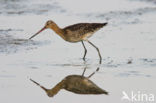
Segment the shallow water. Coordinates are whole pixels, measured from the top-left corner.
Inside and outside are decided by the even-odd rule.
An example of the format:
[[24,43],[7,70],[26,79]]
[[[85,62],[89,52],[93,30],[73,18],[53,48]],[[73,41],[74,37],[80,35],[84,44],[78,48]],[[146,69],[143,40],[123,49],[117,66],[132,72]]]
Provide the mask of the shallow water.
[[[133,91],[137,93],[139,91],[143,93],[156,95],[155,83],[156,75],[155,69],[156,65],[156,47],[155,49],[156,41],[156,32],[155,28],[156,24],[156,5],[155,0],[111,0],[98,0],[94,1],[86,0],[87,1],[80,0],[76,1],[70,0],[58,0],[60,1],[52,0],[26,0],[28,1],[20,0],[1,0],[0,3],[0,102],[3,103],[29,103],[44,103],[42,102],[49,103],[53,102],[60,103],[64,102],[73,103],[87,102],[91,103],[100,102],[115,103],[113,102],[122,103],[129,103],[131,102],[126,100],[122,101],[121,99],[123,95],[121,91],[125,91],[129,94]],[[101,65],[98,64],[99,60],[96,50],[86,43],[85,44],[88,50],[86,63],[82,59],[84,51],[81,43],[69,43],[64,41],[51,30],[46,30],[32,40],[27,39],[44,26],[45,22],[50,19],[51,19],[57,23],[61,27],[80,22],[108,22],[108,25],[96,33],[90,40],[100,49],[103,60]],[[108,91],[110,94],[109,96],[101,95],[82,95],[74,94],[64,90],[62,90],[53,98],[48,98],[46,94],[37,86],[30,82],[29,78],[32,78],[48,88],[52,88],[67,75],[75,74],[80,75],[85,67],[87,67],[86,76],[95,71],[98,66],[101,69],[90,79],[101,88]]]

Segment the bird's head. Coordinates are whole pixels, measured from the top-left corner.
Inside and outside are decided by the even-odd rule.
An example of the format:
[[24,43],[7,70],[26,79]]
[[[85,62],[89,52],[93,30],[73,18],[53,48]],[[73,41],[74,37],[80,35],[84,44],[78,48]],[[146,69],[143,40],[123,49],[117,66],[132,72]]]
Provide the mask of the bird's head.
[[45,25],[45,28],[50,28],[55,26],[56,25],[52,20],[48,20]]
[[52,20],[48,20],[43,28],[35,34],[28,39],[31,39],[46,29],[55,27],[56,25]]

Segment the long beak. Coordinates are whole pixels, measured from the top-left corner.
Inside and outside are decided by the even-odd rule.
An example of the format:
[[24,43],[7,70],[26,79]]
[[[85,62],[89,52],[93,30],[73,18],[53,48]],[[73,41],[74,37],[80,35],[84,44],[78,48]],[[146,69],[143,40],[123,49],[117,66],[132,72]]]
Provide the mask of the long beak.
[[30,82],[31,81],[40,87],[44,90],[47,91],[47,89],[46,88],[42,86],[38,83],[30,78]]
[[35,34],[28,39],[31,39],[37,35],[41,32],[47,28],[45,27],[42,28],[42,29]]

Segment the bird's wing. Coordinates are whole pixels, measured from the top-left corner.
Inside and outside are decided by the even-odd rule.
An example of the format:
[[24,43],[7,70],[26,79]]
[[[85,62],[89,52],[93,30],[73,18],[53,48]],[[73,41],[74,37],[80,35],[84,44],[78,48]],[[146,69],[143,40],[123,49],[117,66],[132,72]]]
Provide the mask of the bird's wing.
[[94,32],[99,29],[103,27],[105,24],[106,23],[79,23],[77,24],[71,25],[64,28],[65,31],[70,31],[79,33],[81,35],[92,32]]

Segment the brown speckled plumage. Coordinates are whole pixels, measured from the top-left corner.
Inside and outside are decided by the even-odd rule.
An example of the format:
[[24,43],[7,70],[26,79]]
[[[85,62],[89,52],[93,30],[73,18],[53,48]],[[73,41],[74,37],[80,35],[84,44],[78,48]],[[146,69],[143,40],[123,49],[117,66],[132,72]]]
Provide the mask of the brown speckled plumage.
[[107,24],[108,23],[79,23],[77,24],[71,25],[66,27],[62,29],[64,31],[64,35],[68,38],[65,39],[70,42],[79,42],[79,41],[88,39],[91,35],[92,37],[92,34]]
[[85,53],[83,57],[83,60],[85,60],[86,52],[87,54],[87,49],[86,49],[84,44],[83,41],[86,41],[92,45],[98,52],[99,57],[100,59],[99,63],[101,64],[102,59],[99,49],[92,43],[87,39],[92,36],[95,32],[104,26],[108,24],[106,23],[80,23],[68,26],[64,28],[63,29],[59,27],[56,23],[50,20],[48,21],[47,21],[46,25],[38,32],[29,38],[30,39],[31,39],[37,35],[44,30],[49,28],[51,29],[62,38],[66,41],[74,43],[77,42],[82,42],[83,46],[85,50]]
[[104,90],[100,88],[94,83],[86,77],[84,77],[80,75],[69,75],[71,76],[67,76],[64,80],[65,80],[65,84],[63,89],[65,89],[72,92],[79,94],[107,94],[109,93]]
[[[104,94],[108,95],[108,92],[104,90],[99,87],[94,83],[90,80],[88,79],[94,74],[96,73],[94,71],[89,77],[85,77],[82,75],[70,75],[64,78],[64,79],[51,89],[46,89],[46,88],[42,86],[38,83],[31,79],[30,80],[39,86],[46,92],[49,97],[53,97],[55,95],[62,89],[64,89],[71,92],[78,94]],[[99,69],[98,67],[97,72]]]

